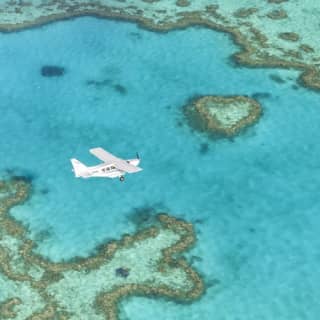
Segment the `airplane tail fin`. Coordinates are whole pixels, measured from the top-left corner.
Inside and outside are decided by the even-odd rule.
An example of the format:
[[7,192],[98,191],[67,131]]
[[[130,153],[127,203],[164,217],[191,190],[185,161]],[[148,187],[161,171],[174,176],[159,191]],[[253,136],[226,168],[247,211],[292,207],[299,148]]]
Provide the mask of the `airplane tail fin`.
[[86,175],[88,172],[88,167],[86,166],[78,160],[74,158],[69,160],[71,161],[73,167],[73,171],[75,175],[75,177],[81,177],[86,176]]

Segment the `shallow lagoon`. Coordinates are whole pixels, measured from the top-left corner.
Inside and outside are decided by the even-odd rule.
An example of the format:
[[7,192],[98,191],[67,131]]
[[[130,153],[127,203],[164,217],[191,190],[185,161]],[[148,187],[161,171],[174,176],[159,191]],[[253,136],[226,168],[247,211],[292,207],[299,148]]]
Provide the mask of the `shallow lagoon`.
[[[39,240],[38,252],[55,260],[90,254],[96,245],[109,238],[119,238],[122,233],[135,230],[127,216],[143,208],[151,208],[155,211],[162,210],[196,223],[198,242],[190,254],[202,257],[194,260],[195,267],[202,272],[208,284],[216,283],[200,301],[188,306],[142,298],[134,298],[122,304],[122,312],[132,319],[148,319],[161,312],[165,319],[278,319],[315,319],[320,310],[318,303],[320,273],[318,267],[320,261],[318,229],[320,225],[318,195],[320,180],[318,125],[320,121],[319,94],[300,88],[292,89],[297,72],[239,68],[234,67],[229,57],[237,49],[227,35],[196,27],[160,35],[140,29],[134,24],[85,18],[81,18],[13,34],[0,34],[0,96],[1,172],[4,177],[7,170],[33,178],[34,194],[29,203],[13,210],[13,215],[30,226],[33,237]],[[192,132],[184,123],[181,109],[188,99],[199,94],[239,94],[252,96],[257,93],[269,93],[259,98],[265,112],[259,123],[232,140],[211,140],[203,135]],[[120,156],[130,158],[139,150],[144,171],[136,175],[128,175],[125,184],[115,180],[80,180],[73,178],[68,158],[75,157],[89,164],[98,163],[86,150],[95,146],[101,146]],[[46,78],[41,76],[40,67],[49,64],[64,66],[66,70],[64,77]],[[287,81],[282,85],[269,78],[274,73]]]

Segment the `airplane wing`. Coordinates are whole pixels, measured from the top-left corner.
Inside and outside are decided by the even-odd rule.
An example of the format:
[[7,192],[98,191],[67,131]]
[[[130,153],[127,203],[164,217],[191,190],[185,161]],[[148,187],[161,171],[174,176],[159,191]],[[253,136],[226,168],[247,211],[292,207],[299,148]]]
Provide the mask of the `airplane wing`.
[[125,172],[129,173],[133,173],[138,172],[142,170],[142,168],[135,166],[126,162],[126,161],[119,159],[118,161],[114,163],[114,166],[118,169]]
[[125,172],[130,173],[138,172],[142,170],[142,168],[133,165],[122,159],[116,157],[110,153],[101,148],[92,148],[94,149],[90,149],[90,153],[91,153],[98,158],[104,162],[108,164],[112,164],[118,169]]
[[108,164],[113,164],[117,161],[121,160],[110,153],[106,151],[102,148],[98,147],[99,148],[93,148],[89,150],[91,154],[92,154],[102,161]]

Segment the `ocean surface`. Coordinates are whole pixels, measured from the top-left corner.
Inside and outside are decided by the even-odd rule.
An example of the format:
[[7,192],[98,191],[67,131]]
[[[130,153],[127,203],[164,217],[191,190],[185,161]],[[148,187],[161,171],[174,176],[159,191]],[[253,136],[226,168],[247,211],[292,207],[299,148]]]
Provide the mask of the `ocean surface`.
[[[199,27],[165,33],[156,33],[144,30],[131,23],[102,20],[87,17],[52,24],[16,33],[0,34],[0,176],[5,177],[13,174],[30,177],[34,185],[32,198],[25,205],[14,208],[12,214],[30,228],[30,236],[39,243],[36,251],[54,261],[68,260],[73,257],[94,254],[96,246],[111,238],[119,239],[121,235],[136,230],[131,217],[146,210],[154,213],[163,211],[194,223],[198,239],[195,247],[186,255],[206,281],[208,288],[203,298],[190,305],[180,305],[171,301],[133,297],[121,303],[121,319],[141,320],[158,318],[170,320],[195,319],[235,320],[315,320],[320,315],[320,240],[319,233],[320,145],[319,135],[320,111],[319,94],[295,85],[298,72],[290,70],[256,69],[235,66],[230,56],[239,49],[228,35]],[[191,97],[208,94],[221,95],[246,95],[257,98],[263,108],[263,115],[259,122],[234,139],[215,140],[189,129],[181,110]],[[83,180],[74,178],[69,159],[75,157],[89,165],[100,163],[87,150],[98,145],[120,157],[133,158],[138,150],[141,157],[142,173],[126,176],[126,181],[98,179]],[[42,77],[40,70],[43,65],[58,65],[66,68],[65,76],[53,78]],[[272,80],[275,75],[284,79],[283,84]]]

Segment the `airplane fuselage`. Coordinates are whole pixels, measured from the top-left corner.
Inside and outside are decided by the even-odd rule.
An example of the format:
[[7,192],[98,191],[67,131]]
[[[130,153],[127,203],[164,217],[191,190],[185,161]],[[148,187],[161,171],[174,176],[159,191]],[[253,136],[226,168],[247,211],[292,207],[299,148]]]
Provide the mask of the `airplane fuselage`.
[[[101,163],[101,164],[94,166],[89,166],[85,168],[87,169],[83,171],[79,177],[84,178],[97,177],[118,178],[124,176],[126,172],[123,171],[116,168],[113,164],[109,164]],[[140,159],[135,158],[137,159],[131,159],[125,160],[126,162],[135,166],[138,166],[140,162]]]

